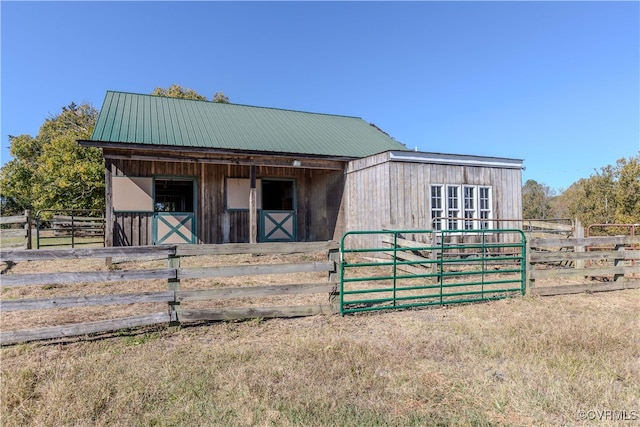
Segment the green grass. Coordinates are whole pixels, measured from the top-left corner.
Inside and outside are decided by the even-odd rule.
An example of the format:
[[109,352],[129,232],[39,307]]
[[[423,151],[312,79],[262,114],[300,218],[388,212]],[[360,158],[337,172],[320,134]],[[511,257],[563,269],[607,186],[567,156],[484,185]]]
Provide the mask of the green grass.
[[[42,249],[67,248],[72,248],[72,241],[71,237],[41,237],[40,244]],[[103,247],[103,241],[102,237],[75,237],[73,242],[75,247]],[[25,238],[23,237],[2,237],[0,240],[0,249],[9,249],[7,248],[23,249]],[[32,236],[32,248],[36,250],[38,242],[35,233],[35,231]]]

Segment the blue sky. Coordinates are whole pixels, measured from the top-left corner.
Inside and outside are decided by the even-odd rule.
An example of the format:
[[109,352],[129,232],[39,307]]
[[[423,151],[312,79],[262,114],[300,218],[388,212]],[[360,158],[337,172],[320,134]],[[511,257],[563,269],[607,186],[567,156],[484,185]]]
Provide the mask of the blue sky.
[[42,2],[1,2],[1,117],[0,140],[3,164],[10,159],[8,135],[37,134],[40,124],[70,103],[89,102],[100,109],[106,90],[146,93],[176,83],[209,97],[222,90],[233,103],[356,116],[373,123],[410,148],[422,151],[518,158],[524,160],[523,182],[530,178],[560,190],[621,158],[635,156],[640,149],[640,2]]

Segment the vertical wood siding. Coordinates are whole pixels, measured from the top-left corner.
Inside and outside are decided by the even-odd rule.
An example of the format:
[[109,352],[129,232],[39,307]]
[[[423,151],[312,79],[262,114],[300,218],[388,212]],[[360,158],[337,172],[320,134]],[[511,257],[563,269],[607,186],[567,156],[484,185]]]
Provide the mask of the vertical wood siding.
[[[379,230],[384,226],[393,222],[397,216],[397,209],[393,208],[398,206],[398,192],[393,190],[395,183],[390,180],[390,164],[387,160],[387,153],[358,160],[351,163],[347,173],[345,188],[344,204],[346,231],[353,230]],[[374,237],[366,235],[349,236],[349,245],[360,247],[374,247],[379,244],[378,240]]]
[[[225,210],[225,177],[249,178],[249,166],[242,165],[177,162],[145,161],[112,159],[104,163],[107,169],[107,195],[111,194],[111,176],[149,177],[154,176],[175,176],[194,177],[196,181],[196,191],[197,243],[236,243],[249,241],[249,212],[241,210]],[[343,171],[259,166],[257,170],[257,178],[283,178],[296,180],[297,193],[297,233],[299,241],[314,241],[329,240],[343,233],[344,221],[341,211],[345,179]],[[113,245],[146,245],[152,243],[152,213],[113,213],[112,222]],[[111,200],[107,197],[107,210],[111,213]]]
[[[347,211],[347,230],[379,230],[389,226],[408,229],[432,229],[430,202],[430,184],[485,185],[492,187],[493,219],[520,219],[522,214],[521,181],[521,171],[517,169],[473,166],[463,166],[402,162],[384,161],[384,154],[352,162],[348,171],[345,192]],[[360,236],[351,240],[356,245],[363,247],[375,247],[382,243],[372,236]],[[498,222],[498,228],[520,228],[520,223],[516,221]]]

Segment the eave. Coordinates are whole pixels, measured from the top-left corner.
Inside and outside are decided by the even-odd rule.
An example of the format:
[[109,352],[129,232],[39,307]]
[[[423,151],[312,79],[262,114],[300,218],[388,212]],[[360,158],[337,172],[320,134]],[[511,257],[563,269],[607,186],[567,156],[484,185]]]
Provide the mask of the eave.
[[104,159],[112,159],[192,163],[225,164],[299,168],[310,169],[343,170],[348,162],[356,158],[346,157],[291,153],[279,153],[243,150],[229,150],[193,147],[182,147],[158,146],[147,144],[118,143],[88,140],[77,140],[81,146],[102,148]]

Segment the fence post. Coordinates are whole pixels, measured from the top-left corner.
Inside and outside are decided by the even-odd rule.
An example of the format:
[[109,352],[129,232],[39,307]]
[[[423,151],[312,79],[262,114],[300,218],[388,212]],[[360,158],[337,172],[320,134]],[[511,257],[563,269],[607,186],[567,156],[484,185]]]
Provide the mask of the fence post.
[[258,220],[257,213],[257,205],[256,172],[256,166],[251,164],[250,169],[250,186],[249,201],[249,205],[250,239],[250,243],[255,244],[257,241],[258,226],[257,224]]
[[432,277],[428,279],[428,283],[437,283],[438,267],[438,233],[434,230],[431,234],[431,250],[429,256],[432,263],[430,264]]
[[[576,218],[575,222],[574,237],[579,239],[583,239],[585,237],[584,232],[584,228],[582,225],[580,220]],[[574,268],[577,269],[581,269],[585,268],[585,260],[579,259],[575,261]],[[585,246],[575,246],[574,250],[577,254],[577,252],[585,252]]]
[[338,270],[338,266],[340,261],[340,254],[339,250],[333,249],[328,250],[328,259],[334,263],[334,267],[333,271],[329,272],[329,276],[328,279],[330,283],[333,283],[333,288],[329,296],[329,303],[331,306],[334,313],[339,313],[340,308],[335,306],[338,304],[337,298],[340,293],[338,289],[340,279]]
[[525,291],[525,295],[532,295],[535,285],[535,279],[531,279],[531,275],[533,268],[531,261],[531,248],[530,239],[526,239],[525,252],[526,250],[525,262],[524,262],[526,287]]
[[25,219],[25,223],[24,227],[25,231],[25,249],[32,249],[32,242],[31,217],[30,212],[32,212],[28,209],[24,211]]
[[[176,279],[168,279],[168,289],[172,291],[176,291],[180,289],[180,280],[178,277],[178,271],[180,267],[180,256],[173,254],[175,255],[168,255],[168,268],[176,270]],[[180,303],[176,301],[174,296],[174,300],[169,302],[168,305],[170,320],[169,326],[179,326],[179,321],[176,308]]]

